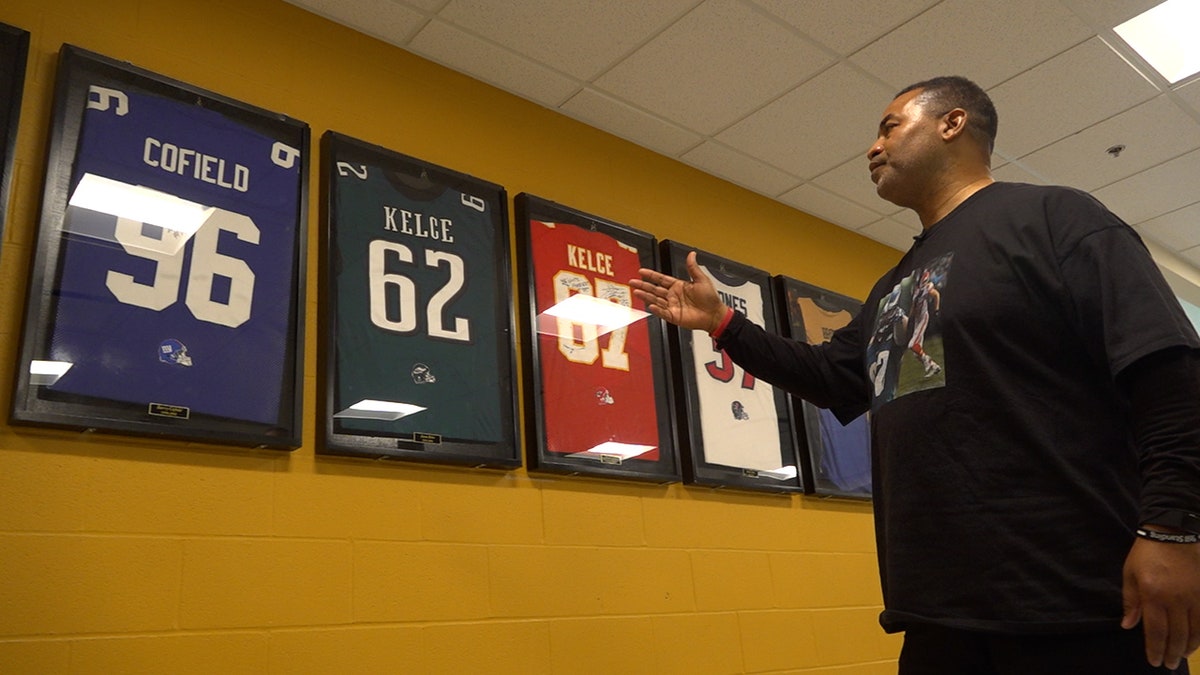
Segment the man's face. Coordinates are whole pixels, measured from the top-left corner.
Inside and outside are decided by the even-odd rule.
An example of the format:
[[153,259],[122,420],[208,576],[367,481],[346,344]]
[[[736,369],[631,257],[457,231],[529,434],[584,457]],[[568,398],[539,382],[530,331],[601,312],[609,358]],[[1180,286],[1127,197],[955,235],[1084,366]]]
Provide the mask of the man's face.
[[911,207],[928,186],[928,179],[937,168],[937,151],[940,145],[937,129],[937,120],[927,115],[917,100],[921,92],[917,90],[905,94],[895,99],[885,110],[881,119],[877,138],[867,153],[871,178],[879,196],[900,206]]

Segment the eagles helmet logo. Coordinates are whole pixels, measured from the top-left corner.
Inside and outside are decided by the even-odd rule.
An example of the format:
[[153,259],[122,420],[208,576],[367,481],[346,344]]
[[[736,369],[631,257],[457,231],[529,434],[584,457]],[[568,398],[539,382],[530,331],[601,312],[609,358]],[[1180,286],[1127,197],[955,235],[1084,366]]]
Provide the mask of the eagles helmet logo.
[[418,384],[436,383],[436,378],[428,366],[422,363],[418,363],[413,366],[411,373],[414,382]]
[[613,405],[615,402],[610,392],[605,388],[598,388],[595,393],[598,405]]
[[750,417],[746,411],[743,404],[739,401],[734,400],[731,404],[731,410],[735,420],[748,420]]
[[178,340],[173,338],[170,338],[163,341],[160,345],[158,355],[159,362],[190,367],[194,364],[191,358],[188,354],[186,346]]

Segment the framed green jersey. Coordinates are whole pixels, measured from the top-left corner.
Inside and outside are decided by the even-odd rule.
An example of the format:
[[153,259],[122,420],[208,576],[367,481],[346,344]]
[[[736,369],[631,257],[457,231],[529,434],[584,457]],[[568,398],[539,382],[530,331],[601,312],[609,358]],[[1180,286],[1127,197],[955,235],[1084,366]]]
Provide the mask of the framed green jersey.
[[515,433],[514,339],[507,227],[507,199],[503,187],[329,131],[323,136],[322,211],[325,220],[322,244],[322,370],[326,375],[323,406],[324,438],[319,453],[499,467],[520,466]]

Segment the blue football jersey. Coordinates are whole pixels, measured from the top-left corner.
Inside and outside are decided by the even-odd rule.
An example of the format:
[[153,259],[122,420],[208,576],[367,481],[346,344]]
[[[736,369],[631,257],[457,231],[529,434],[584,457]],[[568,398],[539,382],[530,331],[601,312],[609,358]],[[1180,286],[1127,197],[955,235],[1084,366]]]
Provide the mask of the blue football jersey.
[[171,195],[211,209],[203,225],[190,237],[122,213],[122,208],[68,206],[61,244],[53,321],[49,328],[46,358],[74,364],[50,390],[140,405],[186,408],[189,412],[267,424],[279,424],[284,381],[289,368],[287,344],[292,339],[293,283],[302,170],[301,151],[205,107],[137,92],[93,86],[86,106],[70,187],[73,197],[82,182],[103,179]]

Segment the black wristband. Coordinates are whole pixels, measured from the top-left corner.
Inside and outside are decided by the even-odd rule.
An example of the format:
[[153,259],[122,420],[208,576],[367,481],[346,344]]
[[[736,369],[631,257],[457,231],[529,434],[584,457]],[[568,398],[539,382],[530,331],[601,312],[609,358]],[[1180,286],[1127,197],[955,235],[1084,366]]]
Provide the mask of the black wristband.
[[1139,536],[1156,542],[1185,544],[1195,544],[1200,543],[1200,535],[1194,534],[1172,534],[1139,528],[1134,531]]

